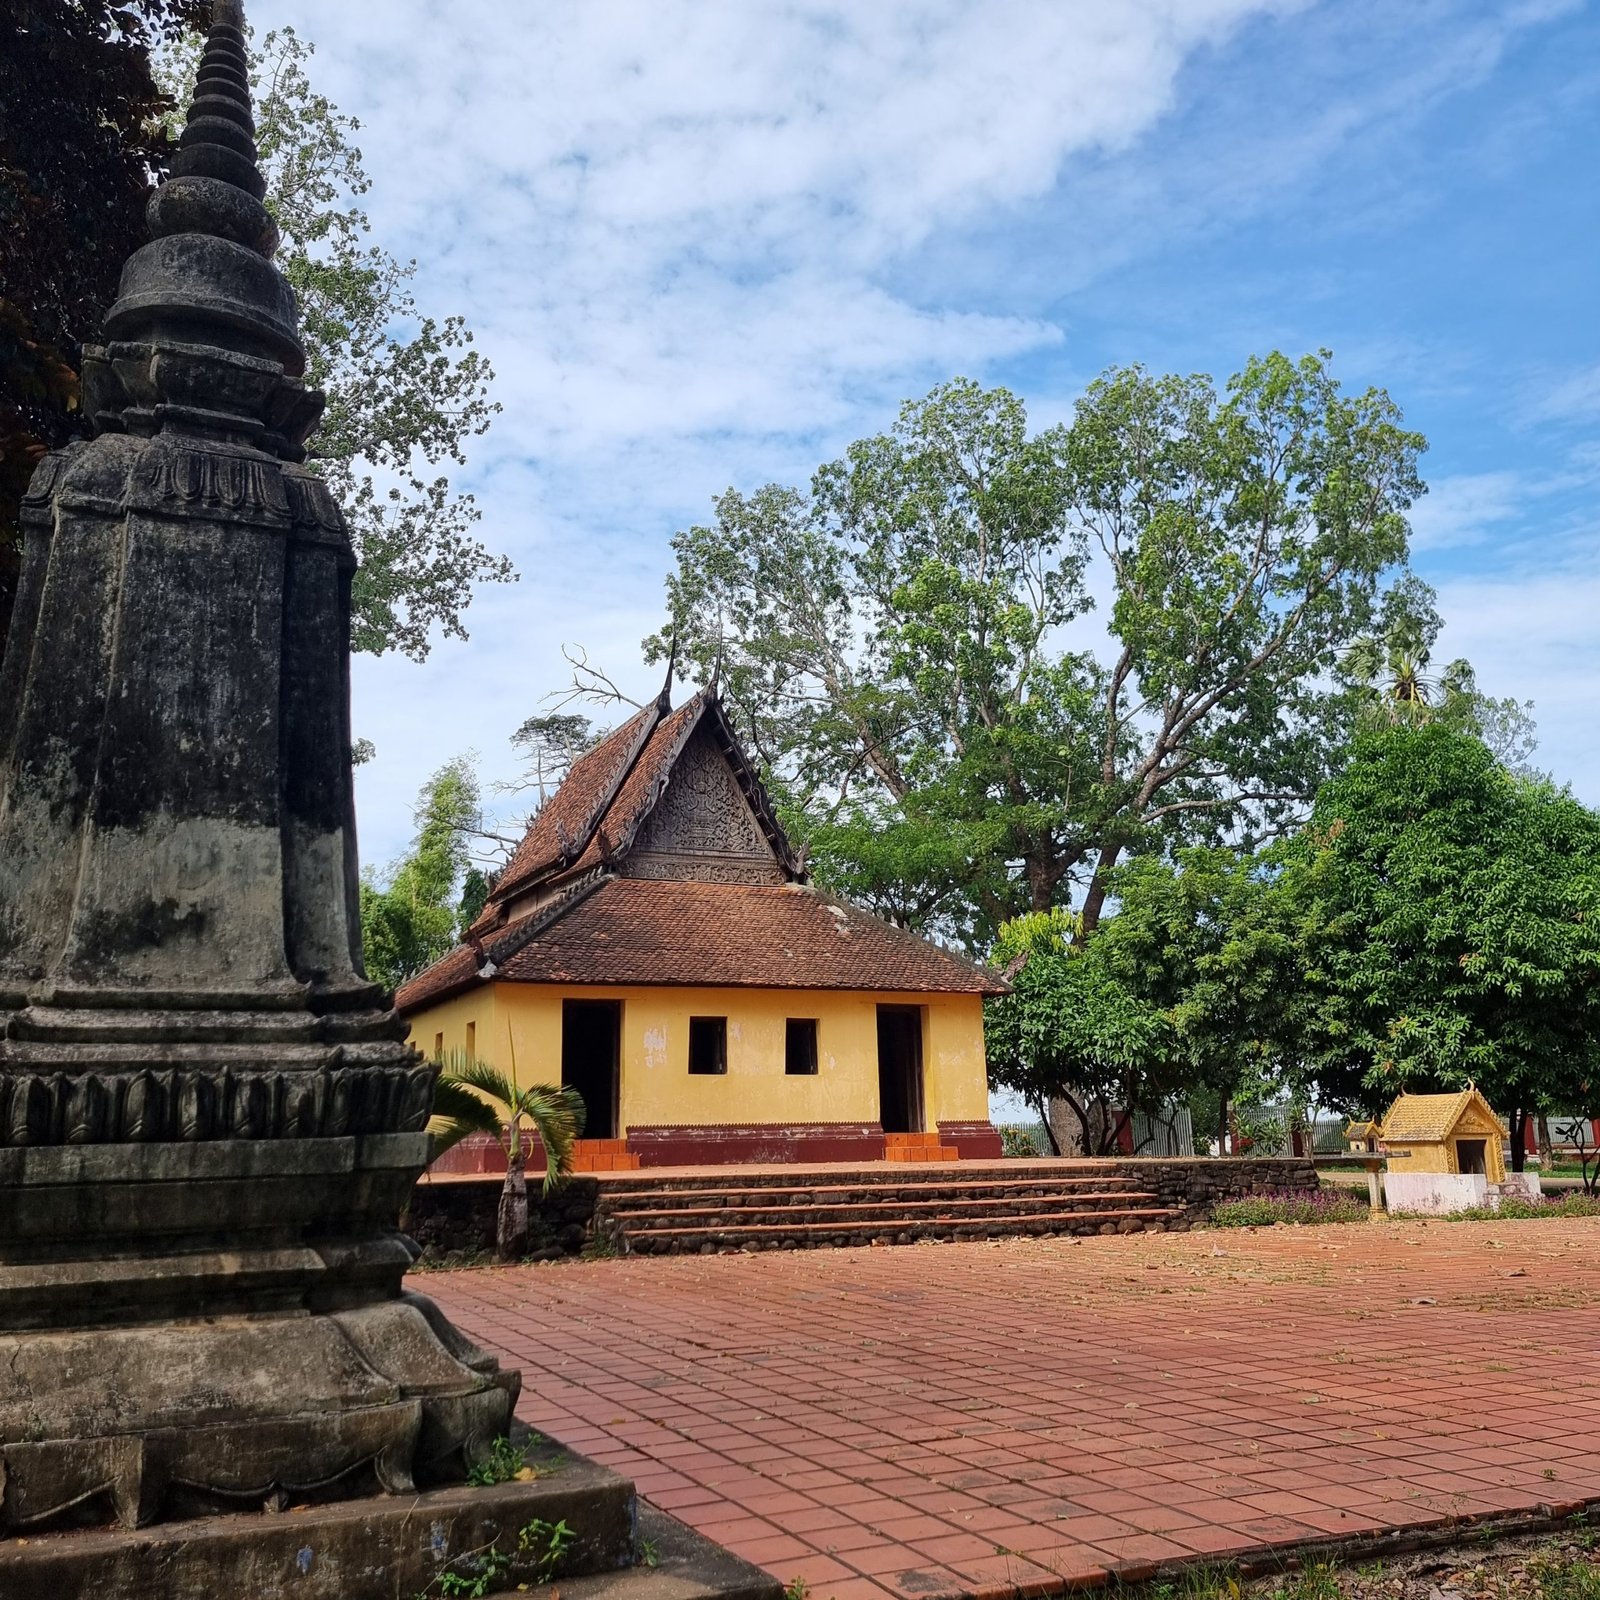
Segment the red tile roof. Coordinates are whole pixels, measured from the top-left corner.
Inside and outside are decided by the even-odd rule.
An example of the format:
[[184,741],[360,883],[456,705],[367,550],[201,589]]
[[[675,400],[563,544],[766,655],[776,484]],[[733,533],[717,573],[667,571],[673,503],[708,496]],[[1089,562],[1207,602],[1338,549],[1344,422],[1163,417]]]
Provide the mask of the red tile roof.
[[[506,952],[493,981],[574,985],[647,985],[998,994],[1008,987],[997,975],[951,952],[804,885],[758,886],[606,878],[590,891],[529,919],[529,930],[514,924],[497,942]],[[400,989],[396,1005],[407,1015],[478,983],[479,956],[469,949],[454,952]]]

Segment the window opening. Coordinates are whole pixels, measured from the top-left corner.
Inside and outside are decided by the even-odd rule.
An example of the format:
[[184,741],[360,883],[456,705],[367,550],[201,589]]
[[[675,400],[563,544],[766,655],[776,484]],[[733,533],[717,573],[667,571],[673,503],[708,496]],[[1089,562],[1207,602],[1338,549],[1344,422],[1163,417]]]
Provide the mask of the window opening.
[[726,1017],[691,1017],[689,1023],[689,1073],[693,1075],[723,1075],[726,1071]]
[[813,1018],[789,1018],[786,1022],[786,1038],[785,1071],[787,1075],[816,1075],[818,1071],[818,1020]]

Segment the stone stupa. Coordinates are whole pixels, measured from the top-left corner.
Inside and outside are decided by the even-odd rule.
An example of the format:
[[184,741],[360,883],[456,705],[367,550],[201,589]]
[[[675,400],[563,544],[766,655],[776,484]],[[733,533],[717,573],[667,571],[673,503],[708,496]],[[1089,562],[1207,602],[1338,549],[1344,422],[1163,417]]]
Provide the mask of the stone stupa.
[[397,1222],[425,1158],[434,1073],[361,965],[349,715],[351,545],[342,513],[304,457],[324,400],[306,385],[294,294],[271,261],[276,242],[253,141],[245,33],[237,0],[219,0],[172,174],[149,201],[150,241],[129,258],[99,346],[85,350],[83,388],[89,435],[44,459],[25,499],[25,566],[0,682],[0,1593],[21,1595],[384,1594],[525,1518],[531,1484],[450,1490],[508,1429],[519,1383],[401,1283],[415,1252]]

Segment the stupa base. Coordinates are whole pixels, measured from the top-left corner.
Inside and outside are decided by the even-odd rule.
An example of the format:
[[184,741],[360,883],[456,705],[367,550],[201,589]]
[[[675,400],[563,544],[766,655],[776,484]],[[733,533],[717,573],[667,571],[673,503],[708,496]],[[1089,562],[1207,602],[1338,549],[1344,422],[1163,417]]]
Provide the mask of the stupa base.
[[[540,1477],[483,1488],[459,1486],[406,1495],[383,1495],[265,1513],[204,1517],[137,1530],[99,1529],[0,1541],[0,1593],[13,1600],[261,1600],[406,1600],[424,1592],[435,1593],[445,1571],[473,1577],[493,1561],[497,1588],[515,1591],[520,1584],[617,1571],[633,1562],[637,1509],[632,1483],[603,1467],[562,1452],[530,1453]],[[551,1530],[564,1522],[572,1537],[557,1537],[558,1555],[551,1561]]]

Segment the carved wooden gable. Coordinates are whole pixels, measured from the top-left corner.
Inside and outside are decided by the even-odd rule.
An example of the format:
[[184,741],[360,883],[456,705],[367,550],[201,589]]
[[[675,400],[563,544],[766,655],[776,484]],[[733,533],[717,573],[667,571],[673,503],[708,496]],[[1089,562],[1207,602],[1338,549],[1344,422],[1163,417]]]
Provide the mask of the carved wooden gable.
[[625,876],[661,880],[751,884],[783,884],[787,879],[730,766],[703,724],[688,741],[673,767],[664,793],[642,826],[619,871]]

